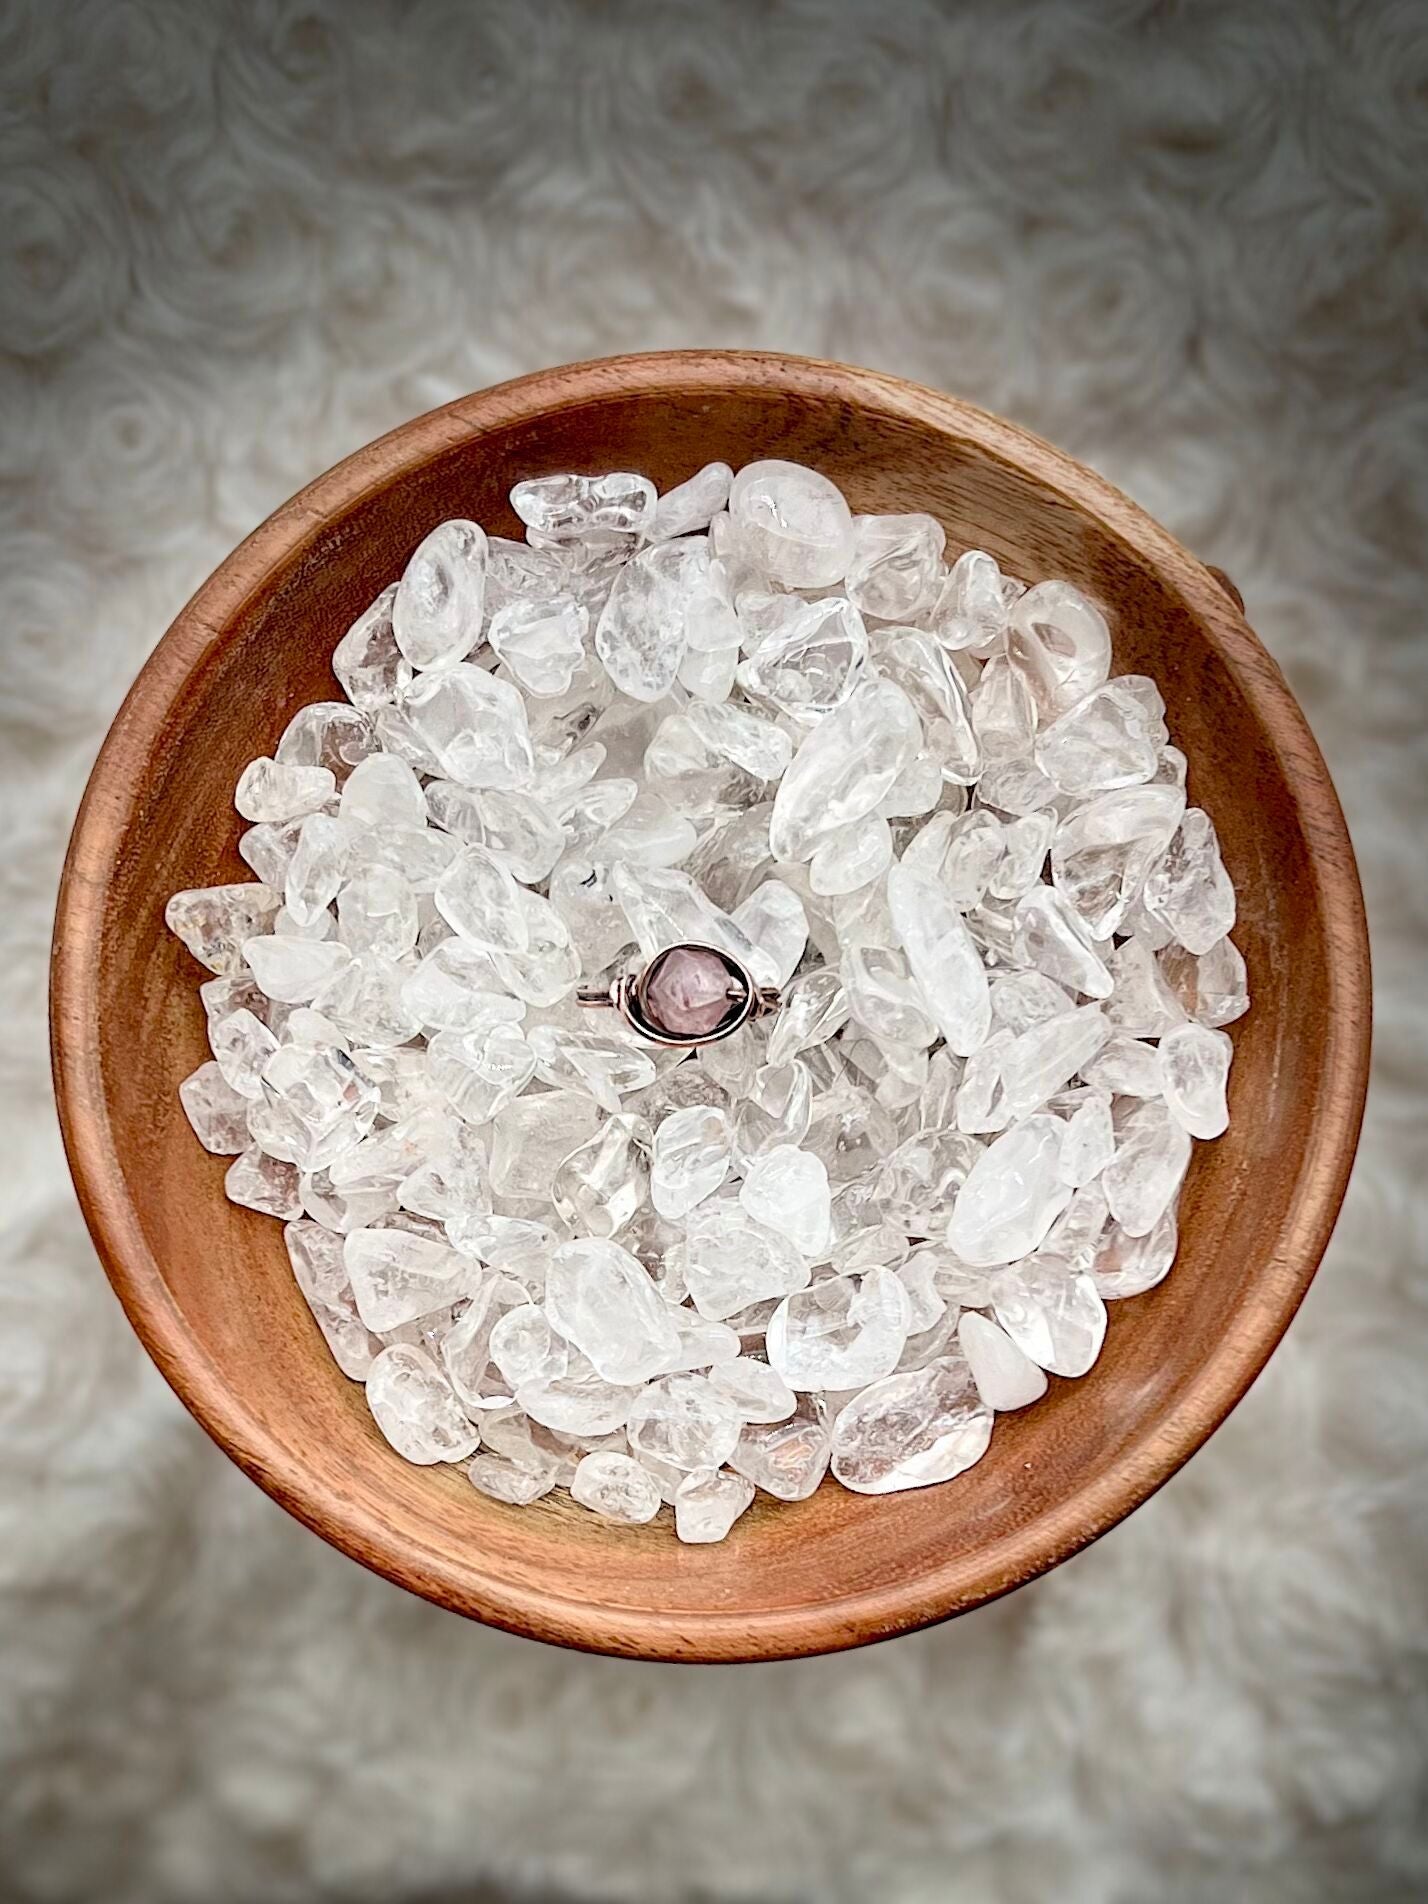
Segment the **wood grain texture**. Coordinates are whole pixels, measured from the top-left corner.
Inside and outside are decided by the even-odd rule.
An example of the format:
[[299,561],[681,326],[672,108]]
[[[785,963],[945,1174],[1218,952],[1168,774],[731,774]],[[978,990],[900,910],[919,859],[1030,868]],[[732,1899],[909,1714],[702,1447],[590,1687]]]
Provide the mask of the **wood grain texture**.
[[[953,398],[860,369],[764,354],[678,351],[545,371],[452,404],[364,448],[285,505],[234,553],[178,617],[136,682],[102,750],[75,827],[59,901],[53,959],[52,1042],[61,1118],[77,1189],[100,1256],[139,1336],[179,1395],[215,1440],[280,1503],[354,1558],[444,1606],[536,1638],[636,1657],[718,1661],[783,1657],[858,1645],[985,1603],[1071,1555],[1143,1501],[1196,1450],[1246,1391],[1290,1320],[1326,1247],[1351,1166],[1363,1104],[1369,1037],[1369,974],[1363,908],[1349,839],[1323,760],[1287,687],[1219,580],[1114,488],[1037,438]],[[612,1528],[555,1497],[522,1511],[477,1496],[460,1473],[408,1467],[386,1445],[327,1353],[291,1280],[278,1224],[224,1201],[223,1165],[195,1143],[176,1100],[177,1083],[207,1055],[196,967],[161,918],[171,891],[245,876],[230,795],[239,772],[307,701],[333,697],[331,647],[437,521],[458,514],[516,533],[505,494],[517,478],[564,469],[638,468],[664,488],[715,457],[738,464],[772,454],[822,467],[860,510],[930,510],[953,546],[982,545],[1025,579],[1068,576],[1107,605],[1118,669],[1150,672],[1164,691],[1173,737],[1189,756],[1191,796],[1212,813],[1237,890],[1254,1007],[1237,1026],[1229,1135],[1197,1150],[1183,1199],[1181,1257],[1166,1284],[1115,1309],[1102,1360],[1084,1381],[1058,1381],[1030,1412],[1001,1420],[986,1459],[955,1483],[877,1500],[827,1484],[802,1505],[758,1501],[722,1547],[682,1548],[667,1525]]]

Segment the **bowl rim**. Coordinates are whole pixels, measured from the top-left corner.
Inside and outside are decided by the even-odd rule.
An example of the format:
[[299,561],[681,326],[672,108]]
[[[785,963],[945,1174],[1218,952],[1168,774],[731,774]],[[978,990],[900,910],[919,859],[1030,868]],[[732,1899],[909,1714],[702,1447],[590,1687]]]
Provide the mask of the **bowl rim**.
[[[339,462],[275,511],[210,576],[172,622],[133,683],[98,754],[73,829],[60,884],[51,961],[50,1047],[61,1131],[80,1206],[107,1275],[139,1338],[180,1400],[222,1450],[289,1512],[349,1556],[439,1605],[527,1637],[624,1657],[688,1661],[768,1660],[841,1650],[934,1623],[994,1599],[1068,1559],[1143,1503],[1201,1447],[1254,1382],[1304,1296],[1328,1242],[1347,1186],[1364,1109],[1370,1045],[1370,973],[1366,917],[1354,856],[1339,801],[1317,745],[1285,680],[1218,579],[1164,528],[1106,480],[1034,434],[959,398],[891,375],[831,361],[762,351],[676,350],[596,359],[535,372],[456,400],[407,422]],[[142,798],[125,765],[159,733],[191,673],[240,607],[356,500],[397,483],[435,453],[523,419],[636,394],[673,401],[769,387],[867,407],[972,440],[994,459],[1026,471],[1076,509],[1090,512],[1192,608],[1263,728],[1309,843],[1309,872],[1328,944],[1325,1080],[1302,1169],[1273,1254],[1228,1336],[1159,1422],[1103,1474],[1025,1527],[919,1575],[816,1605],[763,1613],[618,1610],[507,1582],[473,1554],[463,1569],[419,1541],[396,1536],[374,1514],[313,1489],[301,1461],[233,1394],[172,1301],[124,1186],[99,1063],[97,967],[115,842],[128,827]]]

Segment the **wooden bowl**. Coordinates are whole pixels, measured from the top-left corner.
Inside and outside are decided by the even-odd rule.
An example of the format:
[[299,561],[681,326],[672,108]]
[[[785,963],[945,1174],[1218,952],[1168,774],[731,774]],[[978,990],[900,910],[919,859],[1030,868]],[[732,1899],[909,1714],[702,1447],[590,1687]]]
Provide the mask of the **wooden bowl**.
[[[353,455],[276,512],[207,581],[155,649],[106,739],[75,828],[58,905],[51,1028],[60,1111],[74,1180],[100,1256],[142,1342],[204,1429],[277,1501],[350,1556],[445,1607],[539,1639],[631,1656],[689,1660],[769,1659],[847,1647],[924,1625],[988,1601],[1073,1554],[1147,1498],[1200,1446],[1245,1392],[1287,1325],[1325,1249],[1351,1166],[1365,1089],[1370,1007],[1365,922],[1352,852],[1334,790],[1299,708],[1222,583],[1113,487],[1032,435],[951,397],[864,370],[762,353],[679,352],[602,361],[537,374],[445,406]],[[681,1547],[667,1523],[615,1528],[555,1497],[521,1510],[478,1496],[460,1471],[409,1467],[379,1437],[359,1392],[333,1365],[292,1281],[278,1223],[225,1202],[222,1161],[201,1151],[179,1109],[177,1083],[207,1055],[196,965],[162,921],[172,891],[245,877],[231,792],[243,765],[271,747],[297,708],[335,693],[328,660],[335,641],[439,520],[460,514],[517,534],[506,493],[518,478],[565,469],[640,469],[664,488],[712,458],[739,464],[770,454],[813,463],[839,482],[856,511],[930,510],[952,546],[984,546],[1022,578],[1069,577],[1109,607],[1118,669],[1150,672],[1164,691],[1173,737],[1189,756],[1191,795],[1212,813],[1237,890],[1254,1007],[1237,1025],[1230,1133],[1197,1149],[1182,1203],[1180,1260],[1162,1288],[1117,1306],[1095,1370],[1000,1423],[986,1458],[954,1483],[877,1499],[829,1482],[798,1507],[759,1499],[723,1546]]]

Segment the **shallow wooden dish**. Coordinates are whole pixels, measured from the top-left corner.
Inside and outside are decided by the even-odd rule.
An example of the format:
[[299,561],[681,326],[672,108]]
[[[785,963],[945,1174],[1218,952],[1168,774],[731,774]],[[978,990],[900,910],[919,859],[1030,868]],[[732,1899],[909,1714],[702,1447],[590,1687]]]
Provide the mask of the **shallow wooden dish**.
[[[51,1025],[61,1119],[81,1204],[111,1280],[147,1350],[205,1429],[280,1504],[351,1556],[448,1608],[544,1640],[639,1657],[725,1661],[798,1655],[870,1642],[982,1604],[1073,1554],[1144,1500],[1199,1447],[1248,1388],[1291,1318],[1324,1251],[1350,1171],[1364,1095],[1370,1020],[1365,923],[1354,861],[1332,784],[1298,707],[1221,582],[1119,492],[1041,440],[950,397],[859,369],[763,354],[676,352],[547,371],[445,406],[360,451],[289,502],[231,556],[176,620],[139,677],[103,748],[76,825],[58,906]],[[1065,575],[1106,603],[1119,667],[1154,674],[1237,886],[1254,1003],[1237,1036],[1230,1134],[1197,1152],[1183,1200],[1181,1259],[1161,1289],[1116,1307],[1101,1362],[1024,1414],[1002,1419],[985,1460],[953,1484],[875,1500],[828,1483],[797,1508],[759,1500],[722,1547],[681,1548],[666,1522],[628,1530],[605,1525],[558,1497],[521,1511],[479,1497],[459,1472],[408,1467],[379,1438],[356,1388],[333,1365],[290,1277],[278,1224],[224,1201],[223,1162],[201,1151],[181,1114],[175,1087],[207,1054],[195,964],[162,923],[172,891],[246,876],[230,797],[238,774],[304,703],[335,694],[328,658],[337,638],[439,519],[460,514],[515,534],[505,495],[517,478],[562,469],[638,468],[666,487],[713,457],[739,463],[778,454],[822,467],[860,510],[931,510],[956,545],[982,545],[1028,580]]]

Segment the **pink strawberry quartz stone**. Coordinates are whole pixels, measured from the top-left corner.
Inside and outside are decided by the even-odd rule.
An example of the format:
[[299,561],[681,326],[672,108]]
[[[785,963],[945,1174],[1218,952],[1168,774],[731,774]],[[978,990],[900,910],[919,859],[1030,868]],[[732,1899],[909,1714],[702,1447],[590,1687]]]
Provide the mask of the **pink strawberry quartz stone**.
[[735,1001],[729,994],[738,981],[718,953],[698,946],[679,946],[660,955],[643,988],[643,1005],[652,1024],[672,1037],[693,1039],[710,1035],[726,1019]]

